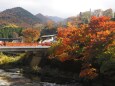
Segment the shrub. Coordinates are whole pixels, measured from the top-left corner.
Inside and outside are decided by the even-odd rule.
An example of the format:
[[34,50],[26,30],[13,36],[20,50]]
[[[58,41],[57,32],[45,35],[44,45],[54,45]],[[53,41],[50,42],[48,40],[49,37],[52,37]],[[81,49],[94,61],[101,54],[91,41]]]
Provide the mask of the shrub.
[[103,63],[100,69],[100,73],[104,76],[104,78],[111,80],[113,80],[114,82],[115,78],[115,59],[110,59],[112,60],[109,60]]

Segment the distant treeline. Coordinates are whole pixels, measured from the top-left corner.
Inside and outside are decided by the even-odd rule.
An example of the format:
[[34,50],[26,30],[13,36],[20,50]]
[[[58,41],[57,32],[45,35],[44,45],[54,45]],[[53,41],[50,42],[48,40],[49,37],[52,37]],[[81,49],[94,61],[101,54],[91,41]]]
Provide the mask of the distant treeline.
[[8,24],[10,25],[0,25],[0,38],[16,38],[22,35],[21,34],[23,28],[17,26],[13,24]]

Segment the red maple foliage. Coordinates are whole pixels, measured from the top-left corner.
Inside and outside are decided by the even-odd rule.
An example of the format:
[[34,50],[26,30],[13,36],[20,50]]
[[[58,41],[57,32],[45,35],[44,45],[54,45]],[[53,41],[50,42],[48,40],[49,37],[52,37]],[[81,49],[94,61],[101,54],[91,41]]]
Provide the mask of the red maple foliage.
[[[96,71],[93,71],[94,69],[97,70],[96,69],[92,67],[92,65],[91,60],[93,63],[93,58],[94,58],[107,49],[107,48],[111,43],[112,45],[115,38],[115,22],[110,20],[110,18],[108,17],[103,16],[101,17],[92,17],[90,23],[88,24],[83,24],[78,28],[74,26],[69,23],[68,27],[66,28],[60,27],[62,28],[58,28],[58,33],[57,37],[58,41],[57,43],[53,44],[51,50],[52,48],[53,52],[50,57],[54,57],[62,61],[73,59],[76,60],[82,60],[83,62],[83,67],[80,74],[81,77],[87,77],[91,79],[97,76]],[[115,44],[114,45],[115,47]]]

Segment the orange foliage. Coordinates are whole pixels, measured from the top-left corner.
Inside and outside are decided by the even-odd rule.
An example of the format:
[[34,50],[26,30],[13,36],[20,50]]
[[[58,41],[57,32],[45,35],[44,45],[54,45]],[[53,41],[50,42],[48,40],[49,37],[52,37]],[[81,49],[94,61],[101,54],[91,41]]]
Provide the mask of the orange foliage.
[[85,77],[89,79],[95,79],[93,78],[97,77],[98,74],[96,73],[96,69],[92,68],[88,68],[86,69],[81,71],[80,76],[81,77]]
[[[98,17],[92,17],[91,20],[90,24],[88,25],[85,24],[80,26],[80,28],[77,28],[73,26],[70,23],[69,26],[66,28],[58,28],[58,34],[57,36],[59,40],[60,38],[62,43],[61,45],[61,50],[59,50],[60,48],[57,48],[56,52],[61,52],[60,53],[61,54],[67,52],[70,54],[70,58],[67,59],[74,59],[79,56],[78,54],[74,55],[75,58],[71,57],[72,53],[71,55],[70,52],[76,52],[80,50],[81,48],[85,50],[85,52],[82,52],[82,56],[84,56],[81,58],[88,60],[89,57],[93,57],[95,55],[94,52],[99,51],[95,49],[101,46],[103,50],[104,49],[103,47],[104,45],[102,44],[106,44],[105,45],[111,41],[112,41],[115,36],[113,35],[115,32],[115,22],[111,21],[110,21],[108,17],[102,17],[96,18]],[[58,53],[59,54],[55,53],[60,56],[59,53]]]
[[[108,47],[111,43],[112,45],[115,38],[115,22],[110,20],[110,18],[108,17],[102,16],[104,17],[92,17],[90,23],[87,25],[88,24],[84,24],[82,25],[78,28],[74,26],[69,23],[69,26],[66,28],[60,27],[62,28],[58,28],[58,33],[57,38],[60,42],[61,43],[56,46],[53,43],[52,47],[54,47],[53,56],[58,59],[62,61],[73,59],[76,60],[82,60],[84,63],[91,64],[91,62],[92,58],[96,58],[96,56],[100,54],[102,52],[107,49],[107,45]],[[96,72],[94,72],[94,70],[95,68],[87,66],[85,69],[81,70],[80,76],[82,77],[87,76],[91,79],[97,76]],[[86,65],[83,65],[83,69],[84,68]],[[115,44],[114,45],[115,47]]]
[[54,22],[51,20],[49,20],[49,22],[48,20],[46,24],[49,29],[53,28],[54,26]]
[[36,29],[29,28],[24,30],[23,29],[22,33],[24,37],[26,43],[27,42],[34,42],[38,40],[36,39],[38,39],[40,35],[40,31]]

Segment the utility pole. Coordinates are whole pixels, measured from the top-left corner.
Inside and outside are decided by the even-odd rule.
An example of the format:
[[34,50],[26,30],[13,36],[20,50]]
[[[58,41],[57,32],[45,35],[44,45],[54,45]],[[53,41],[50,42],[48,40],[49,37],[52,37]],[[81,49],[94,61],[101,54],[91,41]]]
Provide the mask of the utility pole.
[[112,18],[114,18],[115,16],[115,12],[113,10],[112,14]]

